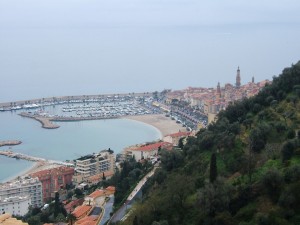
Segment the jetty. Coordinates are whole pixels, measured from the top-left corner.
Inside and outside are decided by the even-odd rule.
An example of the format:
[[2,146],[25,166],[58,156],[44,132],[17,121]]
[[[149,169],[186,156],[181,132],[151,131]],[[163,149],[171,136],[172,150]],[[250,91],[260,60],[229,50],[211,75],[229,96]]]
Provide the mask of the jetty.
[[18,140],[9,140],[5,141],[0,141],[0,147],[7,146],[12,146],[21,144],[22,142]]
[[50,164],[54,164],[68,166],[74,166],[74,164],[60,161],[52,160],[48,160],[43,158],[31,156],[21,153],[14,152],[10,150],[3,150],[5,151],[0,151],[0,155],[2,155],[8,157],[17,159],[21,159],[29,161],[38,162],[46,162]]

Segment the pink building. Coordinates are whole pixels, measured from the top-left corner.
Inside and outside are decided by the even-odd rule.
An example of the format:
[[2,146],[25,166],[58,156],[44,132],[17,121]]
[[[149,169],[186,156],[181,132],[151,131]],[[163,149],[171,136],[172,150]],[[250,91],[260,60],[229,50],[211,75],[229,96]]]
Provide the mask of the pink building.
[[38,177],[41,183],[42,183],[43,201],[46,202],[54,198],[55,192],[59,191],[61,188],[65,188],[67,184],[71,184],[74,173],[74,168],[62,166],[55,168],[41,171],[34,173],[31,174],[31,177]]

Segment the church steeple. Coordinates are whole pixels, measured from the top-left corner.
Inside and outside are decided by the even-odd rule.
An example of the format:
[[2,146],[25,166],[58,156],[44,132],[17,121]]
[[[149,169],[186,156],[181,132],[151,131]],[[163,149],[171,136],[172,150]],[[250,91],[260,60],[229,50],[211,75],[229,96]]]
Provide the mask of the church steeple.
[[217,97],[220,98],[221,98],[221,93],[220,82],[218,82],[217,89]]
[[240,72],[239,66],[237,70],[236,81],[236,86],[238,89],[241,85],[241,81]]

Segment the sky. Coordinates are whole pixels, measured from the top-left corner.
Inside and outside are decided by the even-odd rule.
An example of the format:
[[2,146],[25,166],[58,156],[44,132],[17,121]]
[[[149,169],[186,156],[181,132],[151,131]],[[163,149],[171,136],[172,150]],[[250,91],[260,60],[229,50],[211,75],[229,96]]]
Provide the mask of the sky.
[[280,74],[282,70],[299,60],[300,41],[300,2],[295,0],[259,0],[248,1],[240,0],[207,1],[197,0],[56,0],[0,0],[0,102],[67,95],[118,93],[160,91],[166,88],[175,90],[190,87],[215,87],[219,81],[223,85],[227,83],[234,83],[237,67],[240,66],[242,83],[248,83],[254,75],[256,81],[269,79]]

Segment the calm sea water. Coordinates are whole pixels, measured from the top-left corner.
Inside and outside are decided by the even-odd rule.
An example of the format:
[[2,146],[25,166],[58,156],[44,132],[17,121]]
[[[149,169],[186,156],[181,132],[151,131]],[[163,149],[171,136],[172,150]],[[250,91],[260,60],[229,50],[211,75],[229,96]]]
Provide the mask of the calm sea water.
[[[0,125],[1,123],[0,136],[0,140],[8,140],[17,139],[23,142],[21,145],[13,146],[11,150],[34,156],[42,157],[48,159],[60,160],[75,159],[83,155],[99,151],[105,149],[110,148],[117,153],[121,152],[124,147],[136,144],[159,139],[161,135],[157,129],[144,123],[126,119],[118,119],[91,121],[67,122],[63,122],[57,123],[62,127],[52,130],[41,128],[41,124],[37,121],[26,118],[22,118],[15,113],[8,112],[0,113]],[[21,160],[10,159],[4,157],[0,157],[0,182],[5,180],[32,166],[32,163]],[[1,150],[9,148],[7,147],[2,147]]]

